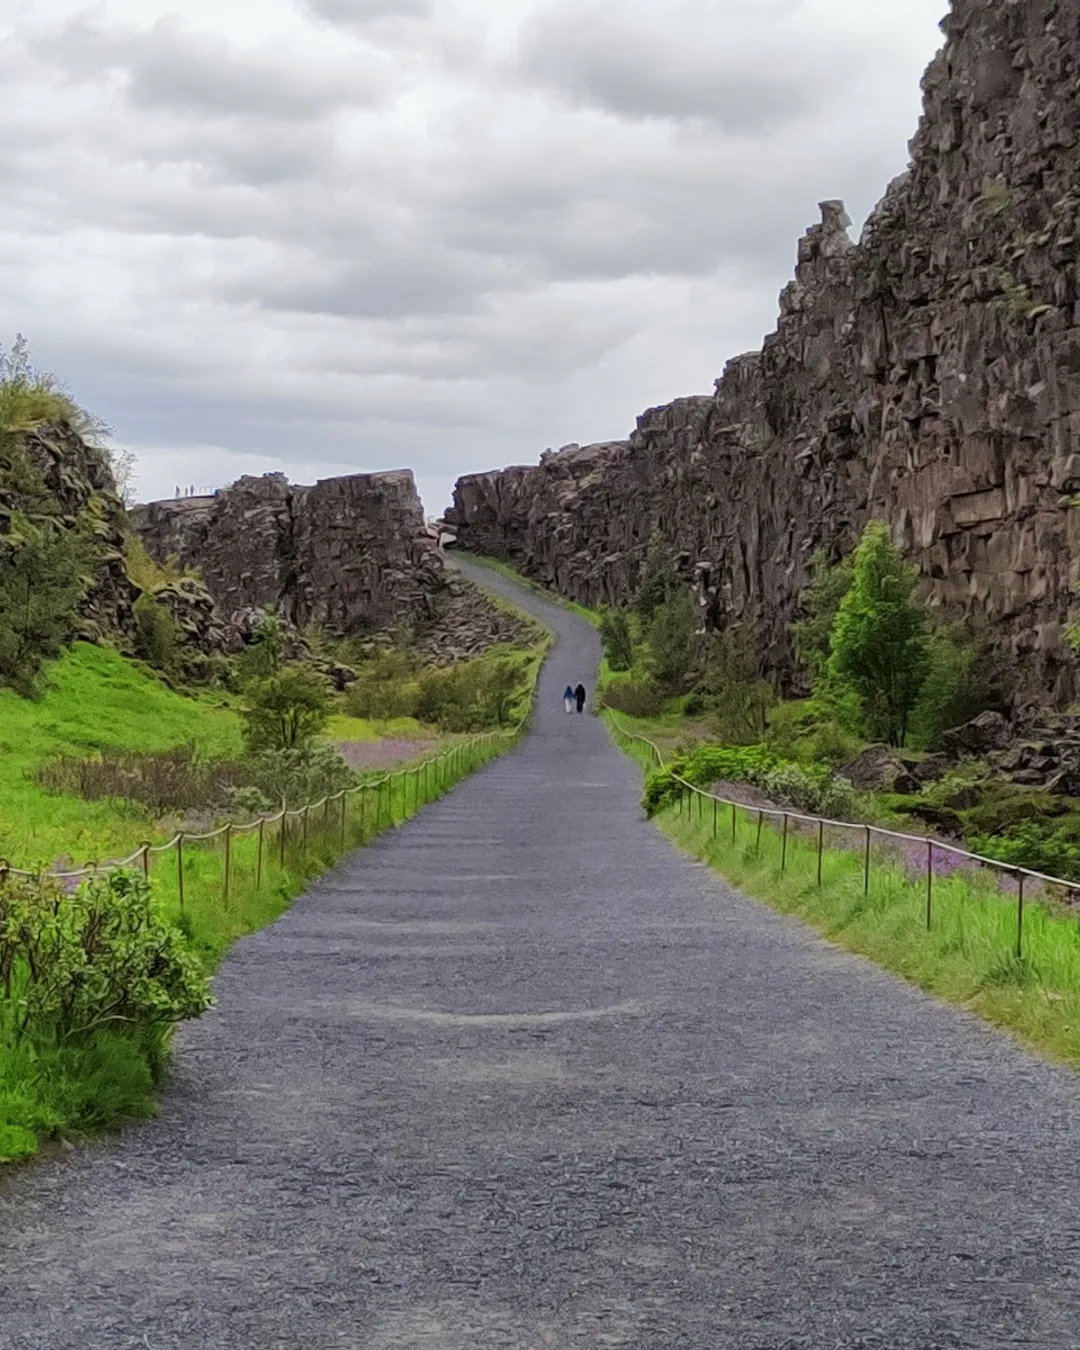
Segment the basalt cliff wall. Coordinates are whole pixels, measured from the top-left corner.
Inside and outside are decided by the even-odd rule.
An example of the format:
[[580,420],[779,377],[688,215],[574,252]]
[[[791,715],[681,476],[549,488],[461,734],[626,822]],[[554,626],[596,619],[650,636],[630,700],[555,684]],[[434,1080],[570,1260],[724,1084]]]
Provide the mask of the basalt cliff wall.
[[884,519],[918,569],[929,605],[985,626],[1017,703],[1066,703],[1080,693],[1076,662],[1066,639],[1080,557],[1080,513],[1070,508],[1080,480],[1080,0],[954,0],[943,49],[924,76],[924,115],[912,144],[910,171],[892,184],[854,245],[841,202],[822,203],[822,220],[800,241],[795,279],[781,294],[779,323],[760,351],[730,361],[712,393],[646,411],[628,440],[546,454],[540,464],[461,478],[450,515],[463,546],[507,560],[531,577],[583,603],[623,601],[631,595],[651,532],[661,529],[712,626],[751,623],[768,666],[788,678],[793,668],[788,628],[817,547],[837,558],[852,547],[867,519]]
[[333,477],[309,487],[290,484],[282,473],[243,478],[214,496],[160,501],[133,509],[132,523],[152,557],[161,562],[174,556],[184,568],[200,568],[206,587],[222,615],[228,618],[274,607],[299,628],[314,625],[346,636],[402,625],[423,628],[435,622],[445,601],[446,581],[438,551],[426,533],[424,516],[411,471]]

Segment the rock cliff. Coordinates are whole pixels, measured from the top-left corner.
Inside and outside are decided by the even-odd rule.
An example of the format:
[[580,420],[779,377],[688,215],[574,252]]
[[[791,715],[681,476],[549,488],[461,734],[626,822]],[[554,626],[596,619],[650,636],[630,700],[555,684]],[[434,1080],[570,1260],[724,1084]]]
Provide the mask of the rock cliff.
[[439,551],[426,533],[424,516],[410,471],[329,478],[309,487],[291,485],[281,473],[242,478],[213,497],[159,501],[132,510],[132,523],[151,556],[161,562],[173,555],[184,568],[199,568],[218,611],[234,628],[256,609],[274,608],[299,629],[311,625],[346,637],[393,627],[423,630],[436,626],[446,609],[446,580]]
[[1080,480],[1080,0],[956,0],[942,25],[947,41],[924,78],[924,110],[907,173],[891,185],[854,245],[842,202],[824,202],[821,221],[800,241],[795,279],[781,294],[779,323],[760,351],[731,360],[712,392],[644,412],[628,440],[546,454],[539,465],[460,478],[449,517],[463,546],[507,560],[530,576],[585,604],[628,598],[654,526],[665,534],[711,625],[752,622],[768,665],[785,677],[793,671],[788,629],[815,548],[837,557],[851,548],[866,520],[881,518],[919,569],[929,605],[985,624],[1019,702],[1066,703],[1080,692],[1077,669],[1063,630],[1072,615],[1080,554],[1080,514],[1070,508]]

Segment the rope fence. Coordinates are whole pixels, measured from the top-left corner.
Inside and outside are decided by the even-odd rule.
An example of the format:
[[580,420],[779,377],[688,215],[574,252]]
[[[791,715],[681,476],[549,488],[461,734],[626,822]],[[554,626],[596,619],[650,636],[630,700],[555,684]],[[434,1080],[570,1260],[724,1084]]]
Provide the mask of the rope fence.
[[[718,838],[720,826],[720,807],[730,808],[731,841],[737,842],[738,812],[756,819],[756,840],[759,848],[765,821],[780,823],[781,830],[781,871],[786,871],[791,824],[816,827],[817,885],[821,886],[826,829],[860,833],[862,837],[864,892],[869,895],[874,839],[925,847],[926,927],[929,932],[933,925],[934,852],[951,856],[1015,881],[1017,886],[1016,956],[1022,960],[1024,948],[1024,924],[1027,882],[1063,890],[1072,899],[1080,894],[1080,883],[1052,876],[973,853],[960,847],[922,835],[913,835],[878,826],[831,819],[773,807],[755,807],[723,797],[699,787],[673,772],[672,777],[679,789],[675,805],[677,812],[691,814],[696,807],[700,821],[708,810],[707,803],[712,803],[712,835]],[[636,742],[647,747],[659,768],[666,768],[662,753],[655,742],[622,726],[614,712],[609,710],[610,721],[617,735],[625,741]]]
[[176,852],[175,879],[180,908],[185,904],[186,880],[190,885],[193,853],[222,852],[220,884],[222,899],[227,902],[235,880],[236,844],[248,839],[256,889],[261,888],[264,871],[274,848],[278,864],[283,870],[291,848],[305,861],[313,846],[313,836],[332,842],[340,853],[352,844],[365,844],[385,829],[398,826],[470,773],[515,743],[526,727],[528,718],[511,729],[484,733],[445,748],[417,763],[327,795],[300,807],[290,808],[284,803],[278,811],[243,822],[228,821],[212,830],[201,832],[178,831],[167,843],[143,843],[126,857],[89,862],[73,870],[23,869],[0,858],[0,886],[10,877],[58,881],[72,890],[79,882],[124,868],[139,867],[148,878],[166,855]]

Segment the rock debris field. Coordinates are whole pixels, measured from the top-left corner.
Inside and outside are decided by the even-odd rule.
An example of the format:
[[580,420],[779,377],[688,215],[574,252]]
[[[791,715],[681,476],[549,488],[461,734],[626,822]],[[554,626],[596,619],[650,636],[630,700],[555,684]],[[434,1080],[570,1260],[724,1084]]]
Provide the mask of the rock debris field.
[[533,1350],[630,1346],[670,1350],[1080,1346],[1080,1080],[756,903],[676,852],[640,815],[638,770],[611,744],[599,719],[564,715],[560,691],[597,670],[597,638],[583,622],[487,573],[484,577],[558,630],[529,739],[400,830],[344,860],[272,927],[240,943],[219,973],[217,1010],[179,1035],[173,1080],[158,1120],[16,1174],[0,1187],[0,1345],[5,1350],[397,1350]]

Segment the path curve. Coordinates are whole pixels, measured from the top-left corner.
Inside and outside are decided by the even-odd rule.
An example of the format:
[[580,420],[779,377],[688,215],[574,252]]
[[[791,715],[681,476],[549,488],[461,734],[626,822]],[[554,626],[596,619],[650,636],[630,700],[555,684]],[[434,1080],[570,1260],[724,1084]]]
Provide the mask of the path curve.
[[524,744],[393,835],[348,858],[272,927],[240,943],[218,976],[219,1009],[181,1035],[174,1085],[158,1121],[17,1175],[0,1196],[0,1346],[5,1350],[537,1350],[628,1346],[656,1350],[790,1350],[1080,1345],[1080,1086],[1074,1075],[1036,1060],[973,1018],[941,1006],[866,962],[830,947],[797,922],[742,897],[670,847],[640,815],[638,771],[611,745],[598,719],[564,715],[558,695],[597,667],[596,637],[582,621],[484,572],[482,578],[552,624],[561,639],[542,676],[536,727]]

